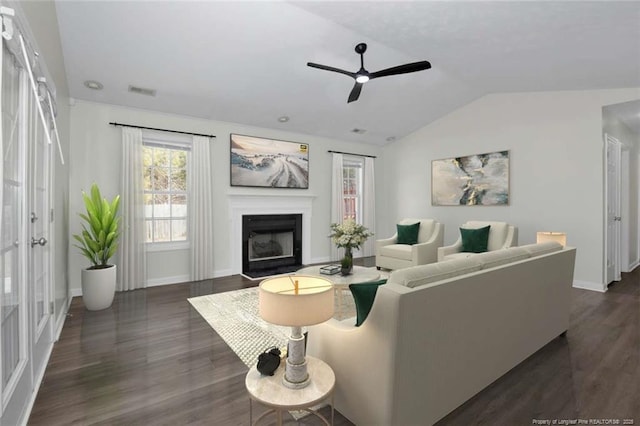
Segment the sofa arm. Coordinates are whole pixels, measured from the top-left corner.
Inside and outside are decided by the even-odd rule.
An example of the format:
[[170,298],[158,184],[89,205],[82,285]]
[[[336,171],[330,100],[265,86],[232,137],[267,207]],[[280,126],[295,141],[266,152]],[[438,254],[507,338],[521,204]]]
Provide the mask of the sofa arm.
[[518,245],[518,228],[510,225],[508,228],[507,236],[505,240],[505,242],[501,248],[504,249],[512,247],[517,247]]
[[380,248],[397,243],[397,234],[394,234],[391,238],[376,240],[375,244],[376,250],[376,255],[377,255]]
[[439,247],[443,246],[444,234],[444,225],[437,223],[433,233],[428,241],[422,243],[414,244],[412,247],[412,261],[415,266],[437,262],[438,258],[437,253]]
[[439,262],[440,261],[444,260],[444,257],[449,255],[452,254],[460,252],[462,248],[462,242],[461,238],[458,238],[458,239],[453,245],[441,247],[438,248],[438,254],[437,258]]
[[[408,288],[388,284],[379,287],[371,311],[365,322],[359,327],[355,327],[355,318],[352,323],[345,321],[340,322],[334,319],[308,328],[307,354],[323,360],[333,369],[337,378],[335,392],[335,408],[355,424],[380,425],[391,425],[395,369],[394,349],[397,345],[397,330],[399,318],[399,292],[408,292]],[[400,288],[396,292],[386,286]]]

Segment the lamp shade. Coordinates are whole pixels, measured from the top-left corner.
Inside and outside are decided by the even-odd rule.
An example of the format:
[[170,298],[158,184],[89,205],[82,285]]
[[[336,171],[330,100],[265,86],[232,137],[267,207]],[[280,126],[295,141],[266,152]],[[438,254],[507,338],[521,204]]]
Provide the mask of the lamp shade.
[[547,231],[543,232],[537,232],[537,243],[541,243],[545,242],[552,241],[560,243],[563,247],[566,246],[566,233],[560,232],[550,232]]
[[327,279],[316,277],[297,275],[284,276],[267,279],[261,282],[259,288],[259,314],[267,322],[278,325],[297,327],[318,324],[332,318],[334,311],[334,299],[333,284]]

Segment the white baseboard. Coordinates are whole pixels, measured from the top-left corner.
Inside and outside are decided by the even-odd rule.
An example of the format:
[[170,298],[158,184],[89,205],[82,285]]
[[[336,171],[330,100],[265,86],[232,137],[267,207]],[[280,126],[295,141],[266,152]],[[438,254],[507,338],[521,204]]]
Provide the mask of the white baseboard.
[[640,266],[640,259],[637,260],[633,262],[633,263],[629,265],[628,272],[632,272],[636,267]]
[[24,412],[24,418],[18,423],[21,425],[27,425],[28,420],[32,411],[38,392],[43,380],[44,376],[53,348],[53,342],[49,346],[48,344],[47,353],[42,368],[37,373],[34,379],[35,386],[28,403],[26,408]]
[[67,301],[66,306],[63,313],[59,317],[55,326],[54,335],[54,342],[58,341],[67,317],[67,313],[68,313],[72,298],[68,297]]
[[589,281],[574,280],[573,283],[573,287],[576,288],[588,290],[595,291],[603,293],[607,291],[607,285],[602,283],[589,282]]
[[69,290],[72,298],[74,297],[78,297],[82,296],[82,289],[80,288],[73,288]]
[[213,279],[214,278],[224,277],[228,276],[233,275],[232,271],[231,269],[228,269],[224,270],[220,270],[214,271]]
[[190,281],[190,275],[178,275],[180,276],[165,277],[152,279],[148,279],[147,282],[146,287],[152,287],[165,285],[181,283]]

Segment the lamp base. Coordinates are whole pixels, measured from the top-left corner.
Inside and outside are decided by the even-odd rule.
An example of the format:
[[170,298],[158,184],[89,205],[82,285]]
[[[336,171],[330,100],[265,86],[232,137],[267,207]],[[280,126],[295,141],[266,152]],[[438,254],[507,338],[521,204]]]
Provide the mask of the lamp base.
[[301,332],[300,327],[292,327],[292,333],[289,340],[288,346],[287,357],[285,367],[285,373],[283,377],[283,382],[284,386],[293,389],[298,389],[306,387],[309,384],[310,380],[307,370],[307,362],[305,358],[305,339]]
[[310,377],[307,372],[307,364],[306,359],[303,364],[298,365],[290,364],[288,358],[285,366],[285,374],[283,377],[282,382],[285,387],[292,389],[300,389],[305,387],[309,385],[310,381]]

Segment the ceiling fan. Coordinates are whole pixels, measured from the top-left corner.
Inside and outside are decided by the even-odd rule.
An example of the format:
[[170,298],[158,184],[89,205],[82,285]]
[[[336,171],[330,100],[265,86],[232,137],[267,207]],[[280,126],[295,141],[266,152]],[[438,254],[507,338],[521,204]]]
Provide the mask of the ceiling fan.
[[307,65],[311,67],[343,74],[347,75],[353,78],[356,82],[348,97],[348,103],[358,100],[364,83],[375,78],[400,74],[408,73],[430,69],[432,65],[427,61],[422,61],[400,65],[371,73],[364,68],[363,59],[363,55],[367,49],[367,43],[360,43],[355,46],[355,52],[360,55],[361,67],[357,72],[352,72],[329,66],[308,62]]

